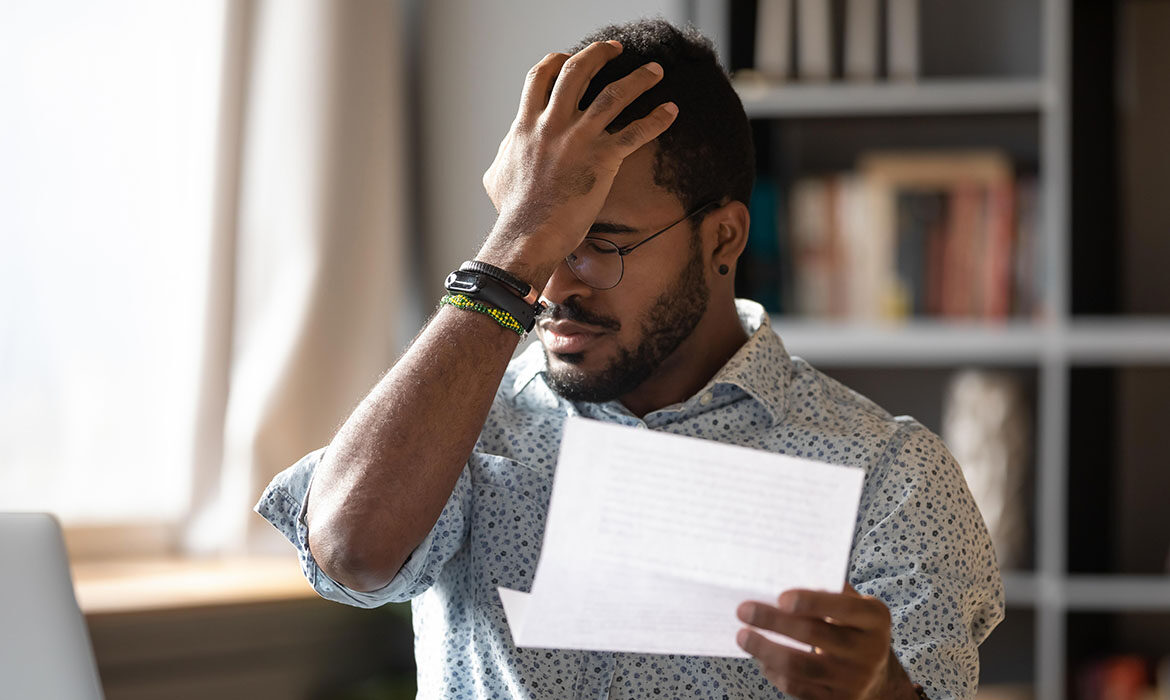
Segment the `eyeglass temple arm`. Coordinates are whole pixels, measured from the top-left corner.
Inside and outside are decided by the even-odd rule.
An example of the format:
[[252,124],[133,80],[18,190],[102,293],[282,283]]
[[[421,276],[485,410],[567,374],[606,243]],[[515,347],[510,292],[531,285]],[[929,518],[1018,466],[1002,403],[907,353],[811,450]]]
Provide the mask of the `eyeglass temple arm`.
[[652,240],[682,222],[698,214],[704,210],[718,203],[718,200],[712,200],[686,214],[681,218],[666,227],[637,243],[630,246],[622,247],[617,248],[619,255],[623,257],[627,255],[638,247]]

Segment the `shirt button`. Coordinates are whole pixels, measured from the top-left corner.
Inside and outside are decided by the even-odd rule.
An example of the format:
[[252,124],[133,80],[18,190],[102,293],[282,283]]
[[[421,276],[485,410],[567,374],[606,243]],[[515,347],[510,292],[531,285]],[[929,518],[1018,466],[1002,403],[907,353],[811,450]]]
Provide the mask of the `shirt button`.
[[709,392],[705,392],[700,398],[700,404],[704,406],[710,404],[713,398],[712,394]]
[[638,422],[633,426],[640,429],[643,429],[648,428],[646,424],[642,422]]

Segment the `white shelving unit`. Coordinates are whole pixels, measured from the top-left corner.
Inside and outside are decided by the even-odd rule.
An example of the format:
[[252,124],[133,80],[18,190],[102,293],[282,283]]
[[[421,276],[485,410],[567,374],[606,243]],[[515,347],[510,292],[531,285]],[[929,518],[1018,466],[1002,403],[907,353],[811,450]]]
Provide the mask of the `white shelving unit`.
[[927,114],[988,114],[993,113],[1039,111],[1046,100],[1042,82],[1034,80],[972,80],[926,80],[915,83],[798,84],[781,86],[749,80],[738,80],[736,86],[748,117],[758,119],[766,118]]
[[1077,319],[1061,325],[1043,322],[1012,321],[1005,323],[926,321],[881,324],[794,320],[774,315],[770,321],[790,353],[827,366],[951,366],[961,364],[996,365],[1040,365],[1049,360],[1061,361],[1068,365],[1117,365],[1162,364],[1170,360],[1170,320]]
[[1003,365],[1035,364],[1041,358],[1052,335],[1033,325],[1021,322],[993,325],[969,322],[917,321],[890,324],[825,322],[796,320],[775,316],[770,320],[790,354],[801,356],[815,365],[839,367],[858,366],[948,366],[965,363]]
[[[1069,612],[1170,612],[1170,576],[1071,575],[1066,571],[1070,368],[1089,365],[1170,365],[1170,319],[1073,318],[1070,306],[1070,0],[1033,0],[1039,4],[1040,75],[1021,78],[923,80],[915,84],[883,83],[762,84],[754,79],[736,81],[749,118],[767,120],[915,115],[972,115],[1006,113],[1034,113],[1038,122],[1044,254],[1051,263],[1045,283],[1043,318],[1002,323],[917,320],[904,323],[860,324],[776,317],[771,321],[790,352],[816,365],[838,367],[940,367],[970,365],[996,365],[1035,368],[1037,380],[1034,571],[1004,573],[1009,610],[1032,610],[1034,622],[1033,692],[1037,700],[1063,700],[1066,696],[1066,626]],[[730,32],[728,6],[718,2],[692,2],[692,21],[715,40],[725,65],[729,65]]]

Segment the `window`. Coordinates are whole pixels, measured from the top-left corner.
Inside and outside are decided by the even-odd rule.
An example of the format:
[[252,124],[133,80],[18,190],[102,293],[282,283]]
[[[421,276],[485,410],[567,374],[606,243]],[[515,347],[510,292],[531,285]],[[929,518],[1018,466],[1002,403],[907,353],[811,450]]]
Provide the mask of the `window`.
[[224,18],[224,3],[145,0],[52,0],[32,3],[7,3],[0,7],[0,510],[49,510],[73,524],[175,519],[187,511],[212,220],[213,175]]

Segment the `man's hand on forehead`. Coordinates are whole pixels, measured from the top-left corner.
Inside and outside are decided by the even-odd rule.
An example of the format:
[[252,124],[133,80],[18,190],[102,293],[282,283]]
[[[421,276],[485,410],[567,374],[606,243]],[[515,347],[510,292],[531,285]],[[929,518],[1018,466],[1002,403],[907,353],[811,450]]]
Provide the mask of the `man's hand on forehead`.
[[504,261],[522,258],[525,268],[550,270],[579,245],[604,204],[616,174],[624,159],[667,129],[674,121],[678,108],[670,102],[661,105],[612,135],[604,129],[629,105],[662,78],[662,67],[649,62],[606,86],[584,111],[577,108],[590,82],[607,62],[621,53],[621,44],[614,41],[594,43],[575,54],[550,53],[534,66],[527,75],[517,114],[482,182],[500,216],[483,252]]

